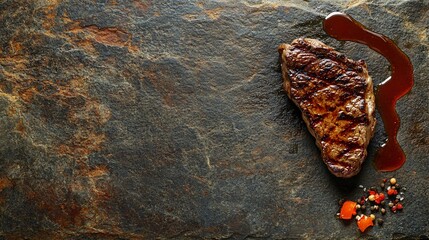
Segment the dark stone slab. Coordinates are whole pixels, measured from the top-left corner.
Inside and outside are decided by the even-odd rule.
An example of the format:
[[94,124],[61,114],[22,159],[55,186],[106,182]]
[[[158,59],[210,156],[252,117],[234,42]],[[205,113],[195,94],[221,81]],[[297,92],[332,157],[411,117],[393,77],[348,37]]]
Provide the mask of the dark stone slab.
[[[268,1],[264,0],[218,1],[65,1],[55,0],[33,1],[7,1],[0,2],[0,234],[3,239],[150,239],[158,238],[195,239],[291,239],[354,239],[360,237],[367,239],[421,239],[429,236],[429,176],[429,141],[428,50],[429,4],[425,1]],[[385,139],[380,120],[365,163],[358,177],[346,180],[333,177],[321,161],[320,154],[300,117],[299,111],[282,91],[276,46],[302,36],[317,38],[356,59],[365,59],[376,85],[389,76],[389,65],[381,56],[359,44],[335,41],[321,30],[322,18],[332,11],[345,11],[368,27],[393,39],[410,57],[415,67],[415,85],[412,92],[398,102],[397,109],[402,121],[399,138],[409,161],[395,173],[380,173],[373,168],[372,161],[377,148]],[[404,211],[395,215],[388,213],[384,227],[376,227],[364,234],[359,233],[354,223],[345,224],[335,218],[338,199],[346,196],[356,198],[362,193],[357,185],[374,186],[381,178],[395,176],[407,189]]]

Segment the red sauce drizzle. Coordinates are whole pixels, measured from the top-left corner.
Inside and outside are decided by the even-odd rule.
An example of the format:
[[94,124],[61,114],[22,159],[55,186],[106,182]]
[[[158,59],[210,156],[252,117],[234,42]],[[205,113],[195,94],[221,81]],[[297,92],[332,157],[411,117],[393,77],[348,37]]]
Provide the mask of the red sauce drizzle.
[[361,24],[346,14],[335,12],[328,15],[323,22],[323,28],[326,33],[338,40],[344,40],[356,42],[364,44],[384,56],[391,63],[391,76],[379,85],[376,94],[376,104],[383,121],[388,138],[386,142],[378,151],[375,160],[375,165],[378,170],[383,171],[393,171],[399,169],[406,161],[405,155],[397,140],[397,134],[400,124],[400,120],[395,109],[397,100],[410,91],[413,85],[413,67],[409,59],[389,38],[371,31],[367,29]]

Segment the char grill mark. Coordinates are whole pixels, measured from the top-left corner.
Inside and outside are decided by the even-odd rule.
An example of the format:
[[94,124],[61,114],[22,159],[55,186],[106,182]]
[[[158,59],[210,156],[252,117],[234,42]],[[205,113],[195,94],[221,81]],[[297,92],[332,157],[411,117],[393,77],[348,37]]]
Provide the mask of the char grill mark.
[[316,139],[316,143],[322,153],[323,160],[334,175],[341,177],[349,177],[358,173],[362,163],[367,154],[366,148],[373,133],[375,124],[374,111],[374,98],[371,79],[367,72],[366,63],[362,60],[354,61],[317,40],[311,39],[295,39],[291,45],[283,44],[278,48],[281,55],[282,71],[284,82],[284,87],[288,95],[301,110],[303,118],[309,130]]

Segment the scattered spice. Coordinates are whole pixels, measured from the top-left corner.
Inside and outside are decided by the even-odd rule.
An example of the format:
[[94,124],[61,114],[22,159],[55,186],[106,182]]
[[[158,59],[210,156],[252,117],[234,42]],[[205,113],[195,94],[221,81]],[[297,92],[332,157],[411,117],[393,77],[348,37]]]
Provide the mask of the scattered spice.
[[[375,187],[371,187],[367,190],[363,185],[359,185],[359,188],[363,189],[364,194],[355,202],[343,199],[339,201],[341,208],[340,212],[336,214],[340,219],[344,219],[348,220],[352,219],[354,215],[356,215],[355,219],[359,229],[363,233],[369,226],[374,226],[375,222],[380,226],[384,225],[384,220],[376,216],[377,213],[381,213],[381,215],[386,215],[386,202],[388,197],[389,203],[387,204],[393,214],[404,209],[402,202],[404,199],[404,192],[406,188],[399,185],[396,178],[391,178],[389,179],[383,179],[380,185],[381,190],[379,190]],[[369,207],[371,211],[369,216],[364,214],[366,207]],[[356,214],[358,210],[362,214]],[[397,191],[401,188],[401,192]],[[389,186],[385,187],[387,183]]]
[[340,219],[351,219],[353,215],[356,215],[356,202],[350,201],[345,201],[341,208],[340,215]]
[[358,228],[359,228],[361,232],[363,232],[369,227],[374,225],[373,223],[373,219],[370,217],[365,216],[367,215],[362,215],[358,221],[357,222]]

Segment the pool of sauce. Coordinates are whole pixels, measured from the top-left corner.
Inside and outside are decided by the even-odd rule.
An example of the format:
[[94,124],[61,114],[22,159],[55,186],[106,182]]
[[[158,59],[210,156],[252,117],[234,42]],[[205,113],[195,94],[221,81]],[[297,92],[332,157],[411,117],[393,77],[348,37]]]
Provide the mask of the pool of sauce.
[[338,40],[345,41],[351,41],[364,44],[379,53],[387,59],[391,65],[391,76],[378,85],[376,93],[376,102],[377,108],[382,118],[387,136],[387,140],[376,153],[375,164],[378,171],[393,171],[399,169],[405,162],[406,158],[404,153],[397,140],[397,135],[400,125],[400,119],[395,109],[397,100],[410,91],[413,85],[413,67],[409,59],[395,44],[392,40],[380,34],[371,31],[348,15],[343,13],[335,12],[328,15],[323,22],[323,28],[326,33]]

